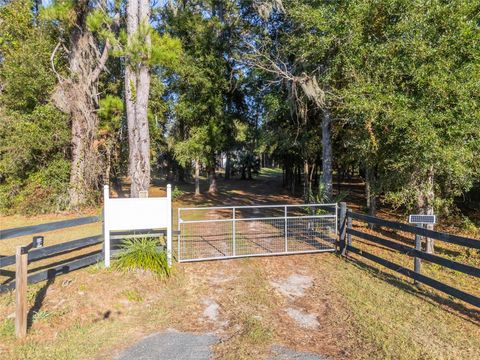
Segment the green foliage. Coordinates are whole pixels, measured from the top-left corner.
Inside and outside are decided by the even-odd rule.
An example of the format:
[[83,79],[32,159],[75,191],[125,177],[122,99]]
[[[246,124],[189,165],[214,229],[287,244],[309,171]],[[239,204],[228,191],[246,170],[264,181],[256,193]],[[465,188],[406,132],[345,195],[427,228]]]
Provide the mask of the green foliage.
[[113,23],[113,19],[106,13],[100,9],[96,9],[89,13],[89,14],[86,21],[88,30],[94,33],[95,32],[101,32],[105,30],[105,26],[108,26],[107,27]]
[[74,25],[75,15],[75,5],[73,0],[53,0],[51,5],[42,9],[41,14],[41,20],[60,22],[67,25],[72,26]]
[[172,195],[173,200],[177,199],[184,195],[186,193],[180,189],[176,186],[173,188]]
[[157,239],[147,238],[142,238],[138,239],[128,239],[122,241],[122,252],[120,252],[116,258],[114,265],[117,269],[128,271],[132,271],[139,269],[150,271],[161,277],[170,275],[171,271],[170,267],[168,265],[165,251],[159,249],[160,244]]
[[36,172],[30,175],[20,191],[13,200],[12,209],[16,209],[20,213],[31,215],[41,213],[56,212],[64,210],[68,207],[68,188],[70,168],[70,161],[63,159],[59,159],[50,161],[47,166],[40,169]]
[[180,64],[181,57],[182,51],[182,46],[180,41],[178,38],[174,38],[168,34],[163,34],[161,35],[154,31],[151,35],[151,44],[150,65],[158,65],[172,69],[177,69]]
[[55,29],[40,21],[35,24],[31,10],[32,1],[14,1],[0,8],[0,31],[1,35],[0,48],[2,60],[0,64],[0,77],[2,84],[0,115],[0,208],[1,213],[18,212],[31,214],[41,212],[65,209],[65,195],[68,188],[69,164],[65,157],[69,143],[70,134],[69,125],[66,117],[47,102],[56,80],[50,66],[50,56],[54,46]]
[[124,103],[120,97],[112,95],[106,95],[106,97],[100,100],[98,113],[103,127],[112,130],[117,130],[120,126],[121,120],[123,116],[124,108]]
[[31,214],[62,210],[66,207],[66,195],[68,187],[70,164],[62,155],[68,143],[69,135],[68,126],[64,116],[49,105],[37,107],[31,114],[25,115],[17,114],[4,117],[3,121],[0,125],[0,171],[6,179],[0,183],[0,211],[7,213],[16,211]]
[[33,26],[33,16],[30,10],[32,2],[28,0],[12,1],[7,5],[0,7],[0,53],[2,60],[0,64],[0,80],[2,84],[2,90],[0,94],[0,99],[3,106],[15,111],[31,112],[37,104],[45,104],[48,100],[49,94],[56,80],[50,68],[50,57],[53,46],[54,30]]
[[[480,86],[478,53],[479,49],[478,6],[466,1],[415,3],[404,0],[385,0],[372,2],[327,2],[305,1],[285,3],[288,16],[278,21],[271,21],[272,30],[261,33],[262,42],[275,59],[279,58],[298,73],[319,72],[321,85],[328,90],[326,103],[335,120],[333,127],[335,160],[339,167],[354,164],[375,174],[371,187],[374,195],[386,194],[385,200],[397,207],[403,206],[409,209],[421,207],[433,207],[438,211],[451,207],[455,197],[471,188],[479,173],[480,135],[478,97]],[[285,120],[290,115],[281,102],[290,95],[281,84],[265,96],[266,112],[266,143],[275,155],[280,155],[284,163],[296,162],[300,168],[303,160],[315,161],[314,154],[319,152],[317,129],[308,125],[316,123],[317,112],[309,110],[305,124],[295,114],[290,122]],[[269,73],[261,75],[268,79]]]

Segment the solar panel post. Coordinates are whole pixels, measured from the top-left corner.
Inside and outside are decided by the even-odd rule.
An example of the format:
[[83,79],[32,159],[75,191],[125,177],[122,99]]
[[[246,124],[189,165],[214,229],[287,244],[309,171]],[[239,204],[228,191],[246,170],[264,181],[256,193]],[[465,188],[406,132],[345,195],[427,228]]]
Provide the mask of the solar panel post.
[[[422,273],[421,272],[421,259],[418,257],[414,257],[414,272],[418,274]],[[415,249],[418,251],[422,251],[421,241],[422,237],[420,235],[416,234],[415,235]],[[421,224],[417,224],[417,227],[423,227],[423,225]],[[417,284],[417,280],[414,280],[414,284]]]

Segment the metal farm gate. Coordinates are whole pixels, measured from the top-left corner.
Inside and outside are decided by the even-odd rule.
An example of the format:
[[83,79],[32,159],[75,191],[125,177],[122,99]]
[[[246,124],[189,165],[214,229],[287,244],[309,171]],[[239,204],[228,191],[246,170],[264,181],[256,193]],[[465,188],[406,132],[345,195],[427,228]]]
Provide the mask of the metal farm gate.
[[212,207],[178,208],[178,242],[176,258],[180,262],[209,260],[256,256],[308,253],[335,251],[335,246],[337,231],[337,204],[304,204],[300,205],[269,205],[247,206]]

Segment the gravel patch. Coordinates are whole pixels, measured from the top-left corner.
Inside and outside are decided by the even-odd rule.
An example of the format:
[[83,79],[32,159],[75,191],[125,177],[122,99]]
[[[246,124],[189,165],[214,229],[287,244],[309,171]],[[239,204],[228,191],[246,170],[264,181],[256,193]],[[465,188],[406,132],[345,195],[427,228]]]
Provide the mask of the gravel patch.
[[271,285],[279,292],[283,295],[290,298],[294,298],[302,296],[306,293],[304,292],[313,285],[313,278],[310,276],[295,274],[287,278],[279,281],[271,281]]
[[308,329],[314,329],[318,328],[320,324],[319,323],[315,314],[310,314],[304,311],[298,309],[292,308],[287,308],[286,311],[287,313],[300,327]]
[[204,299],[202,302],[206,307],[203,312],[203,316],[210,320],[214,322],[218,321],[219,307],[219,306],[214,300],[210,299]]
[[209,360],[214,356],[211,347],[219,340],[216,336],[208,333],[204,334],[184,333],[173,330],[169,330],[164,332],[152,334],[126,350],[119,356],[115,358],[118,360]]

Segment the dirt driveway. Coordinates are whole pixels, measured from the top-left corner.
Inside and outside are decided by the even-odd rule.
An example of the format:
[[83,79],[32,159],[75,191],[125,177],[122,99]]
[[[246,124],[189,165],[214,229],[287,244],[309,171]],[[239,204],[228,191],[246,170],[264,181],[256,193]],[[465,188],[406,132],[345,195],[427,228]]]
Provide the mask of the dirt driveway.
[[[171,329],[179,332],[212,334],[217,340],[211,349],[214,357],[224,359],[267,359],[279,353],[287,354],[291,351],[314,353],[330,359],[344,358],[356,345],[349,333],[341,297],[335,293],[331,279],[333,269],[338,259],[332,254],[316,254],[178,264],[171,279],[161,281],[143,272],[125,274],[93,267],[59,278],[55,282],[43,284],[30,289],[30,299],[32,324],[27,342],[19,344],[10,336],[3,337],[0,347],[0,354],[7,354],[6,358],[115,358],[146,336]],[[7,318],[14,311],[13,294],[3,295],[0,310],[0,318]]]
[[[192,338],[184,333],[211,336],[215,336],[216,340],[212,342],[212,356],[224,359],[297,358],[302,355],[312,359],[332,358],[344,358],[353,344],[343,321],[341,299],[334,293],[330,279],[331,274],[318,270],[324,268],[322,262],[330,263],[336,260],[330,253],[304,256],[289,256],[182,264],[178,270],[185,283],[179,294],[182,298],[181,302],[188,300],[179,310],[184,314],[167,326],[183,333],[176,336]],[[176,333],[171,331],[158,336],[168,335],[171,342]],[[143,354],[148,353],[148,348],[143,347]]]
[[189,264],[182,265],[182,269],[189,280],[192,292],[198,294],[197,301],[193,306],[189,323],[184,329],[191,331],[212,332],[218,336],[220,340],[214,347],[215,355],[222,358],[263,358],[272,355],[272,346],[280,345],[293,350],[314,353],[330,358],[343,358],[348,351],[349,342],[348,329],[338,321],[344,316],[339,311],[342,307],[340,297],[334,293],[329,274],[318,269],[327,269],[320,263],[336,261],[332,254],[316,254],[318,255],[289,256]]

